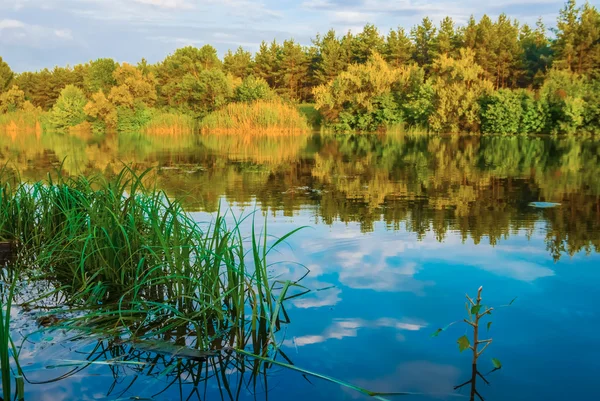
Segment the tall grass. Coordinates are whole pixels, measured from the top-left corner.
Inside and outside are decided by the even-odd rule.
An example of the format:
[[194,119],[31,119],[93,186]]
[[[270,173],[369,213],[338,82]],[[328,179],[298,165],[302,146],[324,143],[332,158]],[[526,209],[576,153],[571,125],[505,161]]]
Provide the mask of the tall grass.
[[268,331],[280,317],[274,315],[276,302],[272,281],[268,278],[266,257],[273,247],[267,245],[266,236],[260,241],[255,238],[249,251],[237,224],[229,230],[223,216],[219,216],[204,230],[182,208],[179,202],[169,199],[164,192],[143,186],[144,174],[138,175],[125,168],[114,180],[58,177],[31,184],[11,184],[6,180],[0,189],[0,238],[18,243],[20,251],[26,254],[19,260],[29,261],[30,265],[22,267],[44,272],[45,278],[54,282],[69,296],[68,304],[87,312],[70,323],[83,326],[97,325],[134,336],[153,335],[183,326],[196,335],[201,346],[209,347],[209,338],[226,333],[244,333],[246,324],[251,324],[255,331]]
[[31,111],[25,111],[22,110],[4,114],[0,114],[0,131],[4,131],[10,135],[16,136],[20,131],[41,133],[45,113],[37,110]]
[[194,133],[197,127],[196,120],[191,116],[182,113],[162,112],[155,110],[152,114],[151,118],[143,127],[144,131],[151,134],[162,135],[175,136]]
[[231,103],[221,109],[207,115],[201,122],[201,126],[202,130],[212,132],[242,132],[249,133],[253,132],[266,133],[297,132],[304,132],[310,129],[306,118],[299,112],[295,106],[279,101],[268,101],[261,100],[250,103]]

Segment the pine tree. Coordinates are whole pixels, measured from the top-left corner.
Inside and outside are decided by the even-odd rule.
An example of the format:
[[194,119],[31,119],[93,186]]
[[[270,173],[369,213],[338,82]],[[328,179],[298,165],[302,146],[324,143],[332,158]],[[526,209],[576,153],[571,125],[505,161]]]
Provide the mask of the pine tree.
[[437,37],[437,43],[439,54],[443,54],[453,56],[458,46],[457,40],[457,36],[453,20],[449,17],[445,17],[441,22]]
[[292,40],[286,40],[283,44],[279,57],[278,86],[278,92],[285,98],[293,100],[300,100],[305,94],[304,85],[307,81],[308,65],[308,58],[302,46]]
[[14,77],[14,74],[8,64],[0,57],[0,93],[8,89]]
[[373,52],[383,53],[385,44],[384,39],[375,25],[371,24],[366,24],[361,32],[354,37],[352,43],[352,61],[358,63],[365,63],[370,57]]
[[438,53],[436,37],[436,29],[432,21],[426,16],[422,21],[421,25],[419,25],[411,30],[411,35],[414,44],[413,53],[413,58],[417,63],[428,71],[436,57]]
[[249,51],[245,51],[240,45],[234,54],[230,49],[224,57],[223,62],[224,71],[231,74],[236,77],[244,79],[252,73],[253,63],[252,59],[252,55]]
[[412,44],[404,29],[400,27],[396,30],[390,30],[386,40],[384,53],[386,61],[397,68],[403,65],[408,64],[411,59],[413,50],[412,48]]
[[270,87],[272,88],[276,87],[276,77],[278,73],[278,60],[280,51],[280,47],[275,40],[269,45],[264,41],[260,44],[259,52],[255,54],[254,71],[255,75],[262,78],[269,83]]
[[321,37],[318,35],[313,41],[316,51],[314,59],[314,80],[317,85],[323,84],[328,82],[335,78],[338,74],[346,70],[348,66],[347,62],[348,58],[348,54],[341,41],[337,38],[334,30],[329,30],[325,36]]

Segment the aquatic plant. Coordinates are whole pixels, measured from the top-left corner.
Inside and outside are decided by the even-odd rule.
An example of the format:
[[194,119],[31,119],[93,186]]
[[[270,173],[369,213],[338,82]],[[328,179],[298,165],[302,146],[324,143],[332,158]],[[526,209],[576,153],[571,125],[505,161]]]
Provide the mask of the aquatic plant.
[[[486,306],[482,302],[482,293],[483,287],[478,287],[477,296],[473,299],[466,293],[466,308],[469,316],[461,321],[465,323],[472,329],[472,335],[471,339],[466,335],[461,336],[457,341],[460,353],[471,350],[472,354],[472,368],[471,379],[453,388],[457,390],[468,385],[471,385],[470,397],[470,401],[474,401],[476,396],[483,401],[483,398],[476,388],[477,382],[477,377],[481,378],[484,383],[489,384],[485,376],[502,368],[502,363],[497,358],[492,358],[493,369],[485,375],[478,370],[478,363],[479,359],[483,353],[493,342],[493,338],[485,339],[481,339],[482,329],[482,319],[491,315],[495,308]],[[436,337],[441,333],[460,321],[456,321],[443,328],[440,328],[433,333],[431,337]],[[488,321],[485,326],[488,333],[491,327],[492,322]],[[509,304],[504,306],[510,306],[517,299],[515,298]]]

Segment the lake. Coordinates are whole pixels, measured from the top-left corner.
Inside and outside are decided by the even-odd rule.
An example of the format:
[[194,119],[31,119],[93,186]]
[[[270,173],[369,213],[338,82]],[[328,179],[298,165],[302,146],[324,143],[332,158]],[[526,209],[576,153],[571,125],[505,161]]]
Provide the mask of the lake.
[[[479,382],[478,390],[487,401],[593,399],[600,365],[600,317],[597,307],[600,303],[600,143],[587,138],[514,136],[340,135],[318,133],[297,136],[207,135],[154,136],[141,133],[100,136],[90,134],[66,135],[40,133],[0,134],[0,160],[20,172],[22,180],[38,180],[61,165],[65,175],[119,172],[124,163],[140,170],[152,167],[149,177],[170,195],[179,198],[199,222],[209,221],[219,208],[232,220],[234,216],[250,216],[242,225],[249,236],[253,217],[259,230],[266,222],[270,236],[278,237],[305,225],[270,256],[272,277],[295,280],[310,272],[299,282],[311,292],[285,301],[290,322],[279,332],[282,351],[294,365],[378,392],[414,392],[400,399],[468,399],[469,389],[454,391],[453,387],[470,379],[472,353],[459,351],[456,339],[469,332],[469,326],[459,322],[433,338],[435,330],[466,317],[465,293],[474,296],[481,285],[486,305],[499,306],[491,316],[492,326],[481,335],[494,340],[478,362],[484,375],[494,368],[490,358],[499,358],[503,368],[486,376],[489,386]],[[25,387],[27,400],[212,400],[216,399],[329,400],[368,399],[356,391],[278,366],[271,366],[266,377],[235,366],[181,360],[174,363],[167,356],[109,342],[56,332],[34,334],[24,346],[20,360],[28,378]],[[15,309],[15,334],[34,331],[34,312]],[[84,367],[68,361],[90,360]]]

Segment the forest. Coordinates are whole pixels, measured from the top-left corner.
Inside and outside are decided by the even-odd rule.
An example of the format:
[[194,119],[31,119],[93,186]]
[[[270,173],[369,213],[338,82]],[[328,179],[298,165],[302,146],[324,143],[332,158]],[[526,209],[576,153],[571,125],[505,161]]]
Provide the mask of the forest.
[[361,32],[341,34],[332,30],[315,36],[309,47],[292,40],[263,42],[255,54],[241,48],[228,52],[220,59],[215,48],[211,46],[181,48],[154,65],[142,60],[134,66],[103,57],[89,63],[16,74],[0,57],[0,124],[32,125],[41,124],[44,128],[62,130],[84,124],[96,129],[128,131],[154,126],[233,128],[241,124],[245,128],[307,129],[310,124],[319,124],[336,131],[375,131],[395,128],[444,133],[554,134],[600,133],[600,12],[588,2],[580,6],[575,0],[568,0],[560,11],[554,28],[548,29],[541,19],[532,27],[502,14],[495,20],[486,15],[477,20],[472,16],[465,26],[459,26],[448,16],[437,25],[428,17],[409,30],[400,27],[385,34],[372,24],[366,25]]

